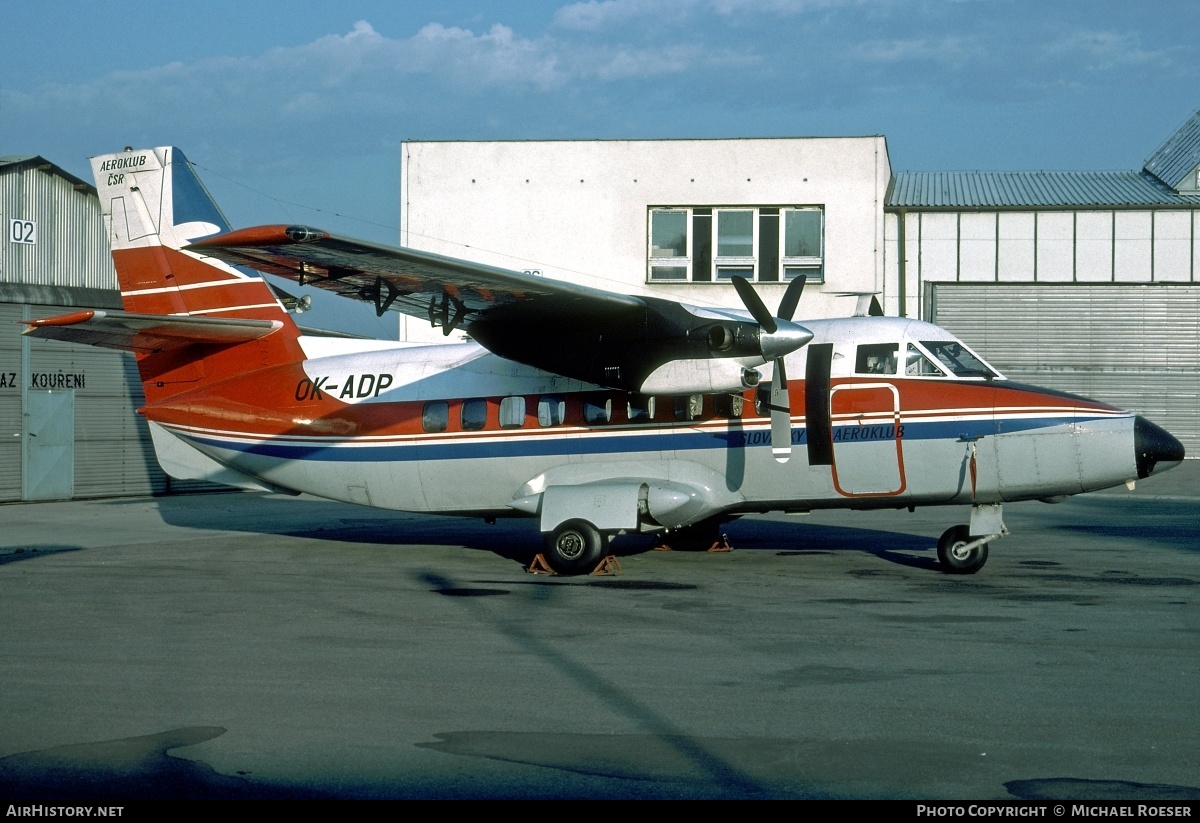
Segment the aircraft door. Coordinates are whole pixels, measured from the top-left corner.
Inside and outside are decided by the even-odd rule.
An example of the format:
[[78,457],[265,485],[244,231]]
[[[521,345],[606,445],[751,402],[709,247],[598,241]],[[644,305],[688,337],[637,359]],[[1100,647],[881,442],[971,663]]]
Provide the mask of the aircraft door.
[[847,497],[895,495],[902,493],[906,486],[903,455],[899,390],[889,382],[849,384],[831,387],[830,398],[832,416],[833,480],[836,491]]

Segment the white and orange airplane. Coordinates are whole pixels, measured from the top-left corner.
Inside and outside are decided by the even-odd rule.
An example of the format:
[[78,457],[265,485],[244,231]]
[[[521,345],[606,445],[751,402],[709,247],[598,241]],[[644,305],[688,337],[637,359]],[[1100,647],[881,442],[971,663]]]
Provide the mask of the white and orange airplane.
[[[532,516],[545,536],[543,559],[558,573],[589,573],[604,559],[608,535],[620,532],[666,532],[669,542],[713,543],[723,522],[751,512],[970,506],[970,524],[953,526],[939,539],[938,556],[947,573],[973,573],[985,564],[989,541],[1006,534],[1001,507],[1011,501],[1059,499],[1136,480],[1179,463],[1185,455],[1179,440],[1139,415],[1095,401],[1010,382],[946,330],[914,319],[871,316],[793,322],[803,280],[793,281],[774,316],[745,280],[733,280],[747,311],[695,307],[660,298],[628,296],[422,252],[350,240],[305,226],[268,226],[232,231],[179,149],[162,148],[98,156],[91,161],[126,311],[82,311],[30,322],[25,334],[133,351],[137,357],[153,442],[162,468],[173,477],[311,495],[395,510],[481,517]],[[461,328],[469,342],[422,345],[320,336],[303,333],[257,270],[426,319],[446,332]]]

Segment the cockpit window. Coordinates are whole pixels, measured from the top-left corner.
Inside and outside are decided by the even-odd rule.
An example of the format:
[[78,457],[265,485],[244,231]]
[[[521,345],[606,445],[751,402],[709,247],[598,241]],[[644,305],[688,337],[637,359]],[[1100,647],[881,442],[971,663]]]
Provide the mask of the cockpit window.
[[995,372],[957,341],[921,341],[921,345],[925,347],[937,360],[942,366],[957,377],[974,377],[990,379],[997,377]]
[[861,374],[895,375],[897,368],[897,358],[898,344],[892,343],[878,344],[860,345],[857,349],[855,372]]
[[917,348],[914,344],[910,343],[907,350],[905,374],[909,376],[930,377],[945,377],[946,373],[935,365],[924,352]]

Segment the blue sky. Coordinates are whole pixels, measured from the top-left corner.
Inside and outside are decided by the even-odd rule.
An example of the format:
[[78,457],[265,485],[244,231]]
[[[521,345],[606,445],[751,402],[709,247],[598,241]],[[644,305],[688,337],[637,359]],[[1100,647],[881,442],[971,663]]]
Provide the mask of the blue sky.
[[587,0],[583,2],[255,2],[251,0],[129,5],[44,0],[38,4],[0,0],[0,154],[38,154],[88,180],[87,157],[131,146],[179,145],[194,163],[235,226],[299,221],[385,244],[398,238],[399,143],[408,139],[447,140],[885,135],[894,170],[1136,169],[1200,104],[1200,3],[1024,0]]

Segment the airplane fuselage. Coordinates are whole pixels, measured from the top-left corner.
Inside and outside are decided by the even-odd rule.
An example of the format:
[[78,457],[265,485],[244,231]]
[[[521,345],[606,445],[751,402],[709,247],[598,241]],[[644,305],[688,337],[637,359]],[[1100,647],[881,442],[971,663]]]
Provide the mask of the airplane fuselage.
[[[875,508],[958,503],[976,505],[1061,497],[1120,484],[1139,477],[1136,450],[1138,417],[1105,404],[1006,381],[940,373],[906,374],[902,363],[860,374],[861,348],[894,345],[901,355],[909,345],[955,339],[937,327],[896,317],[806,321],[816,335],[809,346],[787,358],[791,403],[793,458],[781,464],[771,457],[769,418],[755,409],[755,389],[736,395],[645,396],[609,390],[505,360],[475,345],[395,346],[335,353],[355,343],[303,338],[310,359],[255,370],[146,406],[146,417],[217,463],[273,487],[390,509],[490,516],[537,512],[536,504],[520,504],[554,486],[579,486],[627,477],[673,484],[700,499],[695,509],[705,517],[774,510],[799,511],[830,507]],[[820,437],[807,410],[813,382],[824,382],[817,395],[829,414]],[[643,511],[638,526],[686,526],[686,510],[657,523]],[[815,377],[807,354],[827,346],[828,372]]]

